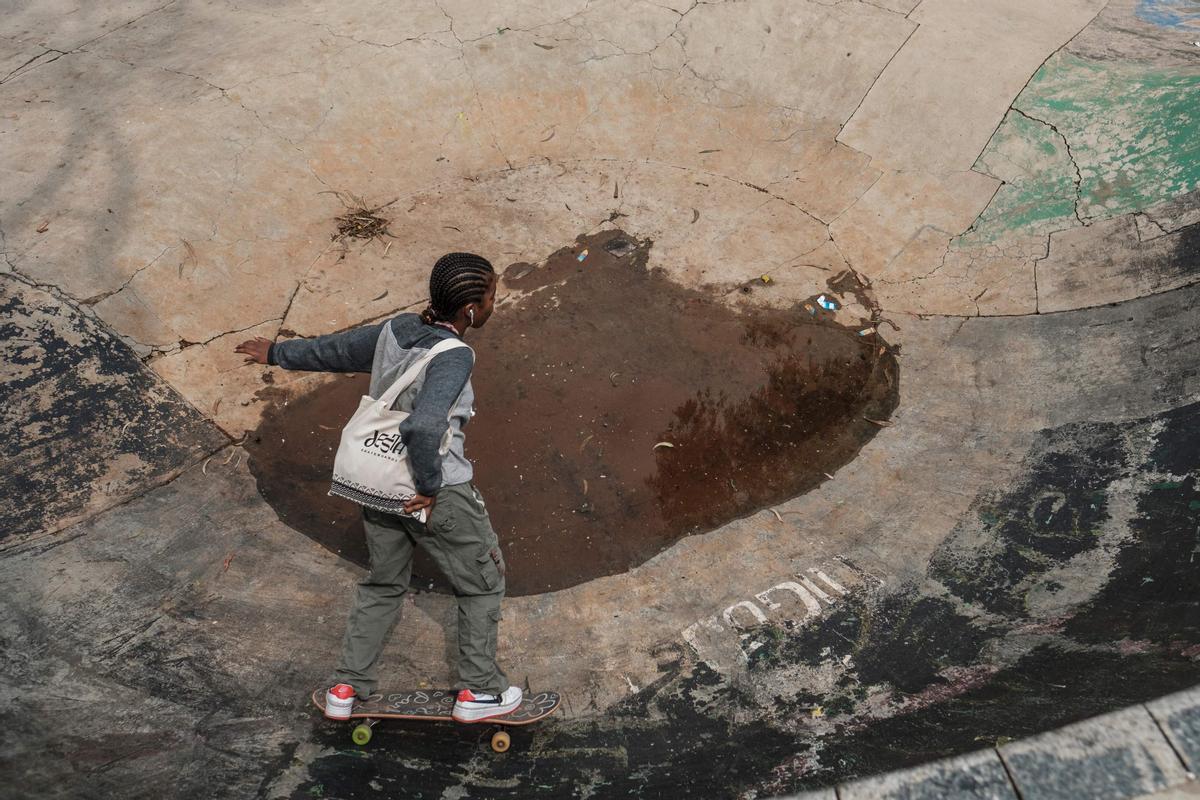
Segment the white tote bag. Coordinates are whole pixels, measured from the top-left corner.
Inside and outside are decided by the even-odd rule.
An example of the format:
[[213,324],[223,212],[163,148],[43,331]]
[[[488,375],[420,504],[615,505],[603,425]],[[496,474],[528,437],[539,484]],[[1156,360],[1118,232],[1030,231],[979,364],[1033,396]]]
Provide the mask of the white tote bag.
[[[437,354],[458,347],[468,347],[461,340],[445,338],[413,364],[377,399],[367,396],[361,398],[359,407],[344,428],[334,463],[332,486],[328,494],[341,497],[370,508],[394,514],[405,515],[403,508],[416,492],[407,450],[398,427],[411,414],[390,409],[401,392],[411,385]],[[427,513],[423,509],[412,516],[425,523]],[[443,455],[452,431],[448,428],[442,442]]]

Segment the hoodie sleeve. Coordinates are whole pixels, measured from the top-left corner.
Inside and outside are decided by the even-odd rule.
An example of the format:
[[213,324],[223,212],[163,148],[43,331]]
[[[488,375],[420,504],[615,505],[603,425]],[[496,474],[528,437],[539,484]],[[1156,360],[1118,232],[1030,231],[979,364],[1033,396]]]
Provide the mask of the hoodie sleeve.
[[426,368],[424,382],[413,403],[413,412],[400,426],[401,435],[409,453],[416,489],[422,495],[433,496],[442,485],[442,456],[439,452],[441,441],[448,427],[448,415],[461,394],[472,370],[474,357],[470,348],[456,348],[436,355]]
[[375,349],[384,321],[376,324],[358,327],[347,331],[305,339],[291,339],[273,343],[268,351],[268,364],[291,370],[338,372],[371,372]]

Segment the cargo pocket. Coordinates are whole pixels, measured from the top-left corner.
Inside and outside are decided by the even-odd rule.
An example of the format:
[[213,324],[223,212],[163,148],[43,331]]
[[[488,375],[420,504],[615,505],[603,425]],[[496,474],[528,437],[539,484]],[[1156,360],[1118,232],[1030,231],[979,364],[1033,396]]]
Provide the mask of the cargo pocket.
[[495,591],[504,584],[503,563],[498,547],[493,547],[478,557],[476,561],[481,578],[489,591]]

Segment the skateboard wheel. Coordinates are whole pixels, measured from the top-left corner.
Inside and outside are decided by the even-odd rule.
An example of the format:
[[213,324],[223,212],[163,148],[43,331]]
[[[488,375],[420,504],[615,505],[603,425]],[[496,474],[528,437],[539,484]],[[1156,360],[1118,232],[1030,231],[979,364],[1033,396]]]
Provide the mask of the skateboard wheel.
[[367,744],[371,739],[372,733],[370,726],[363,724],[358,724],[352,731],[351,737],[353,742],[358,745],[363,746]]
[[506,752],[509,748],[511,743],[509,734],[504,731],[498,731],[493,734],[491,741],[491,746],[494,751],[498,753]]

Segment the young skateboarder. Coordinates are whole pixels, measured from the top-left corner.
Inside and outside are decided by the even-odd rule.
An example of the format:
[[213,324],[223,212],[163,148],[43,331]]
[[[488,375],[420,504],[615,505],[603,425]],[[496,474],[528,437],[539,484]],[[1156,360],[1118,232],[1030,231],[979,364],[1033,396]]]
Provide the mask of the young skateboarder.
[[[400,394],[393,408],[412,414],[399,426],[416,484],[416,494],[403,508],[410,515],[425,509],[426,520],[363,508],[363,519],[370,559],[370,571],[358,584],[339,663],[326,695],[326,716],[348,719],[356,698],[367,698],[378,686],[376,662],[409,586],[414,546],[424,547],[450,581],[458,604],[458,668],[461,688],[451,716],[458,721],[471,722],[506,714],[521,705],[522,689],[510,685],[495,658],[500,607],[505,588],[505,564],[481,495],[472,482],[472,463],[464,456],[465,426],[474,412],[470,376],[475,358],[472,349],[460,347],[437,353],[417,380]],[[287,369],[371,373],[370,395],[375,398],[443,338],[462,338],[468,328],[482,328],[492,315],[498,276],[485,258],[469,253],[450,253],[437,260],[430,277],[430,305],[420,314],[400,314],[388,321],[336,334],[273,343],[262,337],[240,343],[234,351],[249,356],[245,360]],[[449,449],[442,443],[448,432]]]

